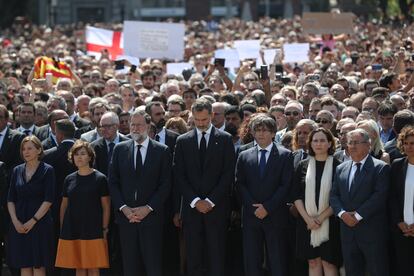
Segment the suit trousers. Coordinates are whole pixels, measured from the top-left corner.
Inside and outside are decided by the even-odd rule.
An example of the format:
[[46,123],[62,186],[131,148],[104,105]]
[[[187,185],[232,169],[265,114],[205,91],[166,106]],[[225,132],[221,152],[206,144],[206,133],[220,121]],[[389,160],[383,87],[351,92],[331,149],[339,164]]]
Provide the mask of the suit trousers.
[[270,276],[283,276],[287,275],[287,258],[286,254],[287,250],[287,240],[286,229],[281,227],[274,227],[275,223],[270,221],[256,222],[247,222],[245,219],[243,226],[243,236],[245,275],[248,276],[264,276],[262,267],[264,255],[264,247],[266,248],[268,264],[270,268]]
[[346,274],[348,276],[365,276],[366,270],[368,271],[370,276],[389,276],[388,253],[387,243],[385,237],[381,241],[381,239],[369,241],[361,240],[354,236],[353,240],[342,240],[342,249]]
[[187,275],[196,276],[201,276],[205,275],[214,276],[225,276],[225,270],[224,266],[225,262],[225,251],[227,227],[228,221],[225,208],[218,208],[216,205],[208,214],[202,214],[195,209],[187,209],[183,219],[183,226],[187,260]]
[[126,224],[119,224],[119,231],[120,237],[124,276],[135,276],[139,275],[156,276],[162,276],[162,224],[147,225],[136,223],[130,223]]

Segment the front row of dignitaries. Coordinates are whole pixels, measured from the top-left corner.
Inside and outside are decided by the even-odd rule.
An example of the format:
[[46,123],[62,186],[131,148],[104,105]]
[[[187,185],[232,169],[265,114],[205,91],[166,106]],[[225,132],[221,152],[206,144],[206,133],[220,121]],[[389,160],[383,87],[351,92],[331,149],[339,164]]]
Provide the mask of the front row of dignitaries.
[[[54,263],[53,219],[48,209],[63,197],[59,220],[61,228],[56,266],[77,268],[77,275],[98,275],[98,269],[108,266],[105,238],[109,221],[108,185],[116,220],[119,227],[124,275],[141,275],[145,269],[147,275],[162,275],[162,248],[163,206],[171,188],[171,152],[167,147],[147,137],[151,119],[145,112],[135,111],[131,118],[131,140],[119,143],[113,148],[112,162],[109,166],[109,185],[105,176],[91,169],[94,155],[87,143],[73,146],[73,136],[61,119],[56,124],[56,134],[59,146],[48,153],[51,166],[39,160],[43,154],[40,142],[33,136],[24,137],[20,151],[25,162],[13,170],[8,198],[8,207],[12,222],[8,237],[8,264],[21,270],[22,275],[45,275],[45,269]],[[310,275],[338,275],[337,268],[343,258],[347,275],[365,275],[365,269],[372,275],[389,275],[387,250],[388,220],[387,199],[390,182],[390,166],[370,156],[370,138],[364,130],[357,129],[348,133],[347,145],[352,160],[341,164],[331,157],[335,142],[328,131],[316,129],[308,137],[309,159],[300,162],[294,174],[292,153],[273,142],[276,126],[274,120],[266,116],[259,116],[252,122],[252,130],[255,140],[253,146],[240,154],[236,168],[236,186],[243,208],[243,240],[245,275],[262,275],[262,261],[266,261],[272,275],[288,275],[285,236],[287,216],[286,208],[292,183],[294,201],[302,220],[298,220],[297,239],[303,246],[298,246],[298,256],[308,260]],[[235,154],[230,135],[211,126],[211,105],[204,100],[197,100],[192,108],[195,129],[178,138],[174,162],[174,181],[183,197],[182,213],[188,275],[224,275],[224,256],[230,192],[234,174]],[[413,260],[410,250],[413,245],[414,225],[412,171],[414,151],[414,128],[408,128],[401,132],[397,146],[408,156],[395,161],[392,166],[392,183],[390,197],[393,249],[397,254],[397,275],[407,275]],[[73,166],[65,182],[57,183],[62,169],[57,167],[59,151],[67,153],[70,149]],[[90,254],[72,254],[79,249],[99,251],[99,257],[92,259]],[[84,209],[84,202],[95,205]],[[62,190],[57,194],[56,187]]]

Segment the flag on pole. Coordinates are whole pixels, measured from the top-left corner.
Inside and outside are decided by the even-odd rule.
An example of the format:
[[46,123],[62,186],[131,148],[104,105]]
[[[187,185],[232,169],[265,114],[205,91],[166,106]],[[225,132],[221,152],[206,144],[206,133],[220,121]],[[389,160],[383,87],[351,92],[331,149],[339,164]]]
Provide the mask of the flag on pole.
[[85,34],[86,38],[86,48],[89,55],[95,56],[99,58],[102,50],[106,49],[109,53],[109,55],[112,60],[116,60],[117,57],[123,55],[124,51],[123,50],[123,33],[104,29],[87,26]]

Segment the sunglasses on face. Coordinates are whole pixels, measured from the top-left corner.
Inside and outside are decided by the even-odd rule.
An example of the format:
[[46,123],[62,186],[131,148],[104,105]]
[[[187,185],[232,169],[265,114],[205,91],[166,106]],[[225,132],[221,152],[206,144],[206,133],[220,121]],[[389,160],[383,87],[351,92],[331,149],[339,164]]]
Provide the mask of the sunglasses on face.
[[298,116],[299,114],[299,112],[297,111],[294,111],[290,112],[285,112],[284,114],[287,116]]
[[324,119],[318,119],[317,118],[316,123],[321,124],[319,123],[323,124],[327,124],[332,122],[331,121]]

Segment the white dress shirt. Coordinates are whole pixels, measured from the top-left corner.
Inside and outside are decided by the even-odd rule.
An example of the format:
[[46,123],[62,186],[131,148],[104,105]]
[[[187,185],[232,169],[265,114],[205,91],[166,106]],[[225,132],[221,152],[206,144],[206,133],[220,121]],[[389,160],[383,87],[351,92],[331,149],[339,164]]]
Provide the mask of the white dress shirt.
[[18,131],[24,134],[25,134],[25,131],[28,130],[30,131],[29,135],[33,135],[33,133],[35,125],[32,125],[30,128],[26,129],[24,127],[20,126],[18,129]]
[[138,142],[134,141],[134,168],[136,168],[136,158],[138,147],[138,145],[141,145],[142,146],[140,150],[141,155],[142,159],[142,165],[144,165],[147,152],[149,143],[149,137],[148,137],[140,144]]
[[[369,155],[369,153],[366,157],[359,162],[356,162],[352,161],[352,165],[348,180],[348,185],[349,191],[350,191],[352,183],[353,180],[357,169],[357,165],[355,164],[359,163],[361,164],[360,166],[360,170],[361,172],[367,159]],[[355,214],[355,218],[359,221],[363,219],[356,211]],[[343,210],[338,213],[338,217],[341,218],[342,214],[346,212]]]
[[158,135],[159,136],[159,140],[158,142],[165,145],[166,137],[166,131],[164,126],[160,132],[155,135]]
[[[136,168],[136,156],[138,148],[138,145],[142,145],[141,149],[140,149],[142,160],[142,165],[144,165],[147,152],[149,143],[149,137],[147,137],[141,144],[135,141],[134,142],[134,168]],[[122,211],[123,208],[128,206],[125,204],[119,208],[119,211]],[[147,205],[146,206],[151,210],[149,211],[153,211],[153,209],[151,206]],[[137,194],[135,194],[135,199],[137,196]]]
[[273,146],[273,143],[269,144],[266,148],[261,148],[257,143],[258,157],[258,164],[260,163],[261,155],[261,150],[265,150],[266,151],[265,156],[266,160],[266,164],[268,160]]

